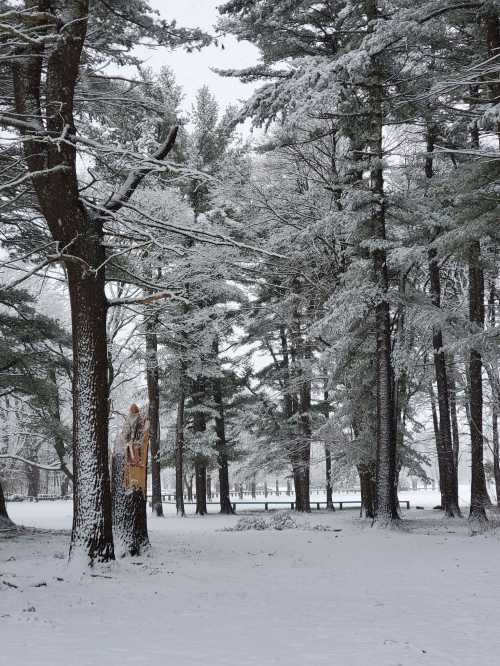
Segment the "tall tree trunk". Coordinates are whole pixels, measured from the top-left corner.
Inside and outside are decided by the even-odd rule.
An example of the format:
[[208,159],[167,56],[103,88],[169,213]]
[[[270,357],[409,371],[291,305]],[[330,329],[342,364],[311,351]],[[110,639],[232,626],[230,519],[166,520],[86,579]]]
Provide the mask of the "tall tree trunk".
[[333,502],[332,472],[332,465],[331,452],[329,444],[325,444],[324,448],[325,452],[325,469],[326,491],[326,506],[327,510],[335,510]]
[[457,487],[458,489],[458,474],[459,460],[460,446],[458,422],[457,403],[457,394],[456,371],[454,357],[450,354],[448,361],[448,376],[450,411],[452,430],[453,453]]
[[[182,368],[181,373],[179,395],[177,407],[177,413],[175,437],[175,459],[176,481],[175,492],[176,490],[176,510],[178,515],[185,517],[183,480],[184,482],[184,410],[185,404],[184,373]],[[192,501],[192,489],[190,498],[188,495],[188,500]]]
[[[436,441],[440,475],[441,505],[445,514],[449,517],[460,516],[460,511],[458,501],[458,484],[454,458],[449,399],[449,389],[445,353],[443,347],[442,327],[434,324],[432,336],[434,365],[437,387],[439,415],[439,436]],[[428,260],[430,281],[431,301],[436,309],[441,310],[441,279],[437,253],[435,247],[430,247],[428,251]],[[427,124],[427,154],[425,164],[426,177],[430,181],[434,175],[434,167],[433,156],[437,129],[430,119]]]
[[[298,416],[298,436],[292,462],[293,466],[295,490],[296,494],[296,511],[310,512],[310,465],[311,443],[311,345],[303,332],[301,323],[302,315],[300,307],[296,304],[293,314],[291,333],[292,344],[291,349],[291,357],[292,363],[291,367],[293,382],[298,388],[298,399],[295,411]],[[300,285],[296,283],[294,291],[298,296],[300,292]]]
[[[215,428],[217,439],[216,449],[217,453],[219,480],[219,490],[220,514],[232,514],[234,513],[230,497],[230,490],[228,460],[227,445],[225,429],[225,416],[221,376],[216,376],[213,381],[213,396],[217,412],[215,419]],[[217,357],[218,355],[218,341],[216,337],[214,344],[214,350]]]
[[[371,156],[370,173],[370,188],[372,196],[371,229],[372,240],[381,245],[373,251],[373,265],[374,277],[379,290],[378,302],[375,308],[376,330],[376,375],[377,397],[377,454],[376,477],[376,510],[375,521],[381,525],[388,525],[399,518],[397,502],[396,481],[396,444],[393,374],[391,354],[392,342],[390,312],[388,297],[389,285],[386,251],[384,247],[386,235],[383,153],[383,77],[380,64],[374,55],[371,64],[371,74],[372,82],[369,89],[369,99],[370,113],[367,146]],[[369,31],[379,16],[377,0],[366,0],[366,11]]]
[[[207,472],[207,463],[204,454],[197,454],[195,457],[195,477],[196,499],[196,515],[207,515],[207,508],[206,496],[207,490],[206,480]],[[206,433],[206,417],[202,410],[202,404],[205,394],[205,381],[203,377],[198,377],[193,386],[193,405],[195,410],[193,416],[193,429],[195,433]]]
[[[73,523],[70,554],[80,549],[87,554],[90,560],[107,561],[114,558],[111,510],[111,498],[108,459],[108,396],[106,318],[106,299],[104,289],[104,275],[102,271],[96,274],[84,273],[80,267],[68,266],[68,274],[72,321],[73,343],[73,503]],[[91,237],[88,241],[92,249],[100,255],[101,263],[105,262],[104,248]],[[87,256],[89,265],[95,265],[97,257]]]
[[[482,359],[480,350],[476,347],[472,347],[469,356],[469,390],[470,412],[471,442],[471,495],[470,518],[475,520],[486,521],[485,502],[486,485],[483,461],[483,401],[482,378]],[[470,241],[468,254],[469,272],[469,319],[474,328],[474,333],[482,331],[484,326],[484,280],[481,262],[481,247],[479,241]]]
[[[327,443],[324,444],[325,460],[325,474],[326,496],[326,509],[334,511],[333,499],[332,476],[332,462],[330,445]],[[330,403],[328,390],[325,388],[323,396],[322,410],[326,420],[328,422],[330,409]]]
[[[439,461],[441,497],[443,510],[448,517],[459,516],[457,475],[455,470],[449,400],[449,390],[445,355],[443,347],[443,340],[441,327],[437,324],[433,329],[432,337],[434,354],[434,365],[437,387],[439,418],[439,445],[437,450]],[[440,271],[435,250],[431,248],[428,253],[432,303],[437,308],[441,308],[441,296]]]
[[151,462],[152,510],[158,517],[163,517],[162,493],[161,484],[160,445],[160,420],[159,415],[160,403],[158,355],[157,349],[158,347],[156,329],[158,318],[150,315],[146,323],[146,369],[149,409],[149,429]]
[[[301,412],[299,416],[298,429],[298,437],[292,442],[289,454],[292,470],[295,493],[295,507],[298,512],[310,511],[309,488],[309,467],[308,450],[310,455],[310,442],[304,445],[304,423]],[[284,415],[288,424],[300,409],[300,400],[292,390],[291,381],[290,356],[287,332],[283,325],[280,329],[280,336],[282,357],[283,389],[283,403]],[[291,349],[292,360],[297,354],[297,349]],[[298,332],[295,330],[295,343],[298,343]]]
[[437,457],[439,474],[441,497],[440,507],[443,507],[444,498],[443,497],[443,492],[441,486],[441,480],[444,476],[441,467],[443,460],[443,456],[439,454],[441,447],[441,440],[435,394],[432,382],[429,382],[429,393],[434,433],[436,450],[438,454]]
[[296,500],[296,510],[300,512],[311,512],[310,499],[310,460],[311,440],[310,413],[311,403],[310,382],[306,380],[302,382],[300,393],[300,422],[299,426],[300,430],[297,446],[298,450],[294,453],[293,460],[293,472]]
[[[493,468],[495,483],[496,497],[497,505],[500,509],[500,465],[499,432],[498,423],[500,412],[500,379],[499,364],[497,348],[495,347],[490,352],[491,358],[491,362],[486,365],[491,391],[491,404],[492,438]],[[490,281],[488,297],[488,321],[491,329],[496,326],[496,313],[497,297],[496,282],[497,276],[495,273]]]

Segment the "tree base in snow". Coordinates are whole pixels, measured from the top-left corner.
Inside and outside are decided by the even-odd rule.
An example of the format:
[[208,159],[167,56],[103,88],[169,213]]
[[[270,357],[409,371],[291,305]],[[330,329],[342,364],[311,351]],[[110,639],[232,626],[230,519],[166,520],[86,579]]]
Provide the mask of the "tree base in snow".
[[126,489],[123,484],[125,457],[120,451],[113,455],[112,466],[113,494],[113,528],[115,543],[116,554],[122,557],[128,555],[135,556],[140,555],[142,551],[150,545],[147,528],[146,499],[141,489],[133,488]]

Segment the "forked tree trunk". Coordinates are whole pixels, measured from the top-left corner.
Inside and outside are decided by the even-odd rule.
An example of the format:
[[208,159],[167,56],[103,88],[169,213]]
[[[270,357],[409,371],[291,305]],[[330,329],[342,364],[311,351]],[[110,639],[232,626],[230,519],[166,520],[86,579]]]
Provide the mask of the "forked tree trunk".
[[[434,367],[436,376],[439,416],[439,434],[437,451],[439,460],[440,484],[443,510],[448,517],[459,516],[457,475],[455,469],[450,413],[448,380],[445,356],[443,346],[442,329],[436,325],[433,330]],[[436,308],[440,308],[440,275],[435,252],[432,248],[429,252],[429,268],[431,284],[432,301]]]
[[[476,346],[470,349],[469,360],[469,385],[471,444],[471,494],[470,519],[482,521],[487,521],[485,507],[485,495],[487,495],[483,459],[483,401],[482,378],[482,362],[481,353]],[[481,263],[481,249],[479,241],[471,241],[469,248],[469,318],[475,329],[474,333],[482,330],[484,326],[484,280]]]
[[[439,436],[436,440],[440,475],[441,505],[443,510],[448,517],[460,516],[460,511],[458,501],[458,484],[453,450],[452,429],[450,415],[448,376],[443,341],[442,329],[439,324],[433,326],[432,340],[433,346],[433,357],[437,388],[439,415]],[[430,281],[431,301],[435,308],[441,309],[441,279],[437,253],[435,247],[430,247],[428,251],[428,260]],[[434,167],[433,156],[435,145],[436,127],[429,121],[427,127],[427,155],[425,163],[425,169],[426,177],[430,180],[434,175]]]
[[157,322],[157,317],[150,317],[146,324],[146,369],[149,409],[149,428],[151,463],[151,474],[152,512],[159,517],[163,517],[162,493],[161,486],[160,444],[160,426],[159,411],[160,407],[159,386],[159,370],[158,366],[157,337],[155,330]]
[[[369,121],[367,145],[371,155],[370,176],[370,188],[372,196],[371,231],[372,240],[381,245],[372,252],[374,277],[379,291],[378,302],[375,308],[376,330],[376,375],[377,397],[377,456],[376,479],[376,510],[375,521],[381,525],[388,525],[399,518],[396,487],[396,444],[393,374],[391,354],[391,344],[392,340],[390,312],[388,297],[389,285],[386,250],[384,246],[386,239],[384,178],[382,133],[384,116],[383,105],[383,76],[380,63],[374,55],[371,64],[372,85],[369,89],[370,116]],[[377,0],[366,0],[366,12],[370,30],[373,22],[379,18],[378,5]]]

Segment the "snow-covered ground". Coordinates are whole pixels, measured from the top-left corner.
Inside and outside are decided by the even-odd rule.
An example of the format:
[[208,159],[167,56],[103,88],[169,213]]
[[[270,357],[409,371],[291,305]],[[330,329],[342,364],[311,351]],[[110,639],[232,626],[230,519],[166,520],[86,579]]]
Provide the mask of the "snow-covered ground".
[[[71,513],[71,502],[9,503],[9,513],[16,522],[37,527],[11,538],[0,538],[0,665],[5,666],[118,666],[157,664],[220,666],[398,666],[498,666],[500,648],[500,532],[493,530],[472,537],[466,520],[443,521],[433,509],[405,511],[405,529],[388,531],[373,529],[353,511],[317,512],[297,519],[298,529],[254,531],[223,531],[237,523],[239,518],[218,516],[150,519],[151,552],[147,555],[83,573],[66,563]],[[418,492],[411,505],[432,506],[438,499],[435,494]]]

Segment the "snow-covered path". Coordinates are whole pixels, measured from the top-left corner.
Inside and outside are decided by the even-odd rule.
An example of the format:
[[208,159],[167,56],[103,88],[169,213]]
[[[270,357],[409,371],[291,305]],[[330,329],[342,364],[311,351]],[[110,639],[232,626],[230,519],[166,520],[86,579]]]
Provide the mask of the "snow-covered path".
[[[299,521],[299,530],[230,532],[221,529],[235,524],[238,518],[218,516],[156,519],[149,521],[153,548],[149,556],[120,562],[84,575],[66,565],[67,532],[29,532],[12,539],[0,540],[0,664],[14,666],[124,666],[157,663],[179,666],[268,666],[276,664],[291,666],[473,666],[497,666],[500,649],[500,536],[495,532],[471,538],[466,521],[443,522],[431,511],[407,513],[409,532],[374,530],[356,520],[354,512],[316,513]],[[53,504],[45,523],[41,514],[33,523],[62,528],[72,507],[64,502]],[[12,517],[29,509],[9,507]],[[45,502],[28,510],[43,514]],[[313,528],[318,525],[331,528],[327,531]]]

